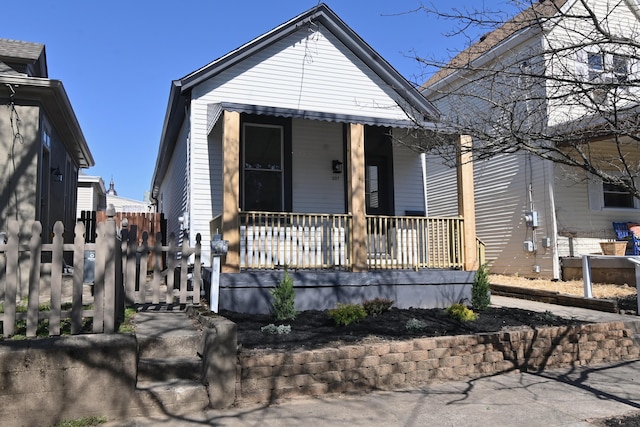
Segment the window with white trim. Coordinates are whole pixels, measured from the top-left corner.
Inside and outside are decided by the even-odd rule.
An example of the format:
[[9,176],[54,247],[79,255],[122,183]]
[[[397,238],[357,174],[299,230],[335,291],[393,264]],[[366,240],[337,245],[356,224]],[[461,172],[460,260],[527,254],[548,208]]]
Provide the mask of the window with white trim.
[[640,209],[640,202],[622,186],[608,183],[604,183],[599,179],[591,176],[588,183],[590,210],[595,211],[610,209]]
[[621,54],[605,52],[598,50],[590,50],[584,49],[577,52],[576,57],[576,73],[580,76],[589,81],[594,81],[599,78],[604,82],[618,83],[623,84],[629,81],[630,76],[633,72],[631,67],[632,63],[631,58]]

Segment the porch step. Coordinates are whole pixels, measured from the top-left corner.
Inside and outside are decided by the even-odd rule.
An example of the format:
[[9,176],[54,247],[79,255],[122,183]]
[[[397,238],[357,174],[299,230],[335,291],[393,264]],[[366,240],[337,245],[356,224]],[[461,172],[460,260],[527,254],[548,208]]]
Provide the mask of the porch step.
[[153,381],[164,381],[178,379],[197,381],[201,381],[201,366],[202,362],[199,357],[185,357],[175,358],[168,359],[148,358],[141,358],[138,362],[138,371],[137,376],[138,382]]
[[189,318],[184,312],[156,311],[152,312],[138,312],[133,320],[138,342],[138,356],[142,359],[150,358],[163,359],[190,357],[196,357],[201,341],[202,333],[197,322]]
[[160,382],[144,381],[138,383],[136,391],[136,398],[143,403],[145,408],[150,412],[154,412],[160,414],[183,415],[204,410],[209,404],[209,400],[206,388],[201,382],[188,380],[161,381]]

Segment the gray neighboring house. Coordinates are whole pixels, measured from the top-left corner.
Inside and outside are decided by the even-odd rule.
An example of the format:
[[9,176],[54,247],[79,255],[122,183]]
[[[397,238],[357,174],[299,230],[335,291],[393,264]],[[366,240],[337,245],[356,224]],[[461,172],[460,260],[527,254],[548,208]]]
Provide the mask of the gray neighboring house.
[[48,77],[45,49],[43,44],[5,39],[0,39],[0,231],[6,231],[10,220],[17,220],[23,232],[30,231],[33,220],[43,224],[43,241],[50,241],[53,224],[60,219],[65,225],[65,242],[73,242],[73,230],[76,220],[76,195],[79,169],[93,167],[94,161],[62,82]]

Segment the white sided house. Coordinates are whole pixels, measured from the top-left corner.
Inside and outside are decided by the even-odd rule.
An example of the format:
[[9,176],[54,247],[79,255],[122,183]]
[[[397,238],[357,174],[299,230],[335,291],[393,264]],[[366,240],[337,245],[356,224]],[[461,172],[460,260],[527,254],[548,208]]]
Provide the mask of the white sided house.
[[[216,233],[229,242],[228,253],[221,259],[220,308],[254,312],[269,312],[269,289],[279,282],[286,267],[292,273],[297,291],[296,308],[333,308],[337,302],[360,302],[365,298],[389,297],[399,306],[445,306],[469,295],[473,274],[464,268],[477,265],[475,236],[457,212],[450,218],[426,218],[424,157],[391,140],[417,125],[430,127],[438,114],[435,108],[412,86],[323,3],[182,78],[172,83],[152,186],[152,196],[158,208],[168,218],[168,232],[185,231],[193,246],[197,233],[202,236],[203,263],[210,265],[210,241]],[[464,253],[471,240],[470,255]]]
[[[595,16],[592,21],[580,0],[546,0],[539,2],[458,55],[453,61],[466,61],[466,68],[443,68],[423,85],[423,93],[450,121],[477,120],[478,125],[510,126],[508,116],[510,112],[529,118],[532,135],[544,133],[540,130],[557,129],[573,136],[583,135],[582,148],[594,155],[610,152],[615,159],[618,154],[631,164],[638,164],[640,153],[639,144],[628,139],[618,141],[600,132],[597,138],[588,136],[596,123],[592,104],[584,102],[591,83],[602,78],[614,78],[620,100],[618,108],[628,108],[637,105],[638,62],[622,47],[602,46],[587,37],[598,33],[593,30],[594,22],[621,36],[640,35],[638,3],[634,0],[612,1],[586,0]],[[527,277],[563,278],[563,266],[573,258],[601,252],[600,242],[616,238],[612,222],[640,222],[640,204],[619,188],[604,185],[585,172],[569,168],[525,152],[507,153],[474,163],[475,207],[477,235],[486,245],[486,259],[493,273],[515,274]],[[456,172],[444,166],[440,155],[429,155],[427,159],[426,173],[428,184],[427,201],[428,215],[450,215],[456,213],[457,201],[450,196],[455,189],[450,181]],[[543,24],[519,26],[520,22],[533,17]],[[488,70],[508,70],[497,78]],[[611,161],[610,167],[613,172],[621,164]],[[608,104],[605,98],[598,108]],[[491,78],[478,78],[483,73]]]

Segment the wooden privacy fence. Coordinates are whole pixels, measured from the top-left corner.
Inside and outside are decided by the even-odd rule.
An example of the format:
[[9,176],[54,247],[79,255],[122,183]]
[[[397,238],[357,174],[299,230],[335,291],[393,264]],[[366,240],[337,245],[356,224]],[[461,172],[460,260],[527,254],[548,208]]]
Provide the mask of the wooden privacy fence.
[[[154,246],[157,238],[163,245],[167,245],[167,224],[166,219],[163,213],[148,212],[144,213],[140,212],[116,212],[114,218],[118,229],[124,228],[135,229],[140,232],[136,233],[141,240],[143,231],[148,232],[148,246]],[[87,243],[95,243],[95,230],[98,223],[106,222],[108,218],[107,211],[82,211],[78,221],[83,222],[85,226]],[[147,264],[149,271],[153,270],[156,258],[152,255]],[[141,245],[142,241],[138,239],[138,244]]]
[[[196,236],[196,248],[189,247],[187,238],[183,239],[183,244],[179,247],[173,234],[169,237],[169,245],[163,246],[158,235],[153,246],[149,245],[149,233],[143,232],[139,246],[136,227],[117,229],[113,215],[97,225],[95,243],[85,243],[85,223],[78,222],[74,231],[74,243],[64,244],[63,239],[64,224],[57,222],[54,226],[53,243],[44,245],[41,239],[42,225],[34,221],[27,245],[20,242],[20,227],[16,221],[9,222],[7,242],[0,241],[0,312],[1,334],[6,338],[20,332],[31,338],[42,333],[42,324],[46,326],[48,336],[61,335],[63,323],[70,323],[69,333],[76,334],[85,332],[112,333],[118,329],[126,305],[172,303],[176,297],[181,304],[191,301],[199,304],[201,286],[200,235]],[[164,271],[159,263],[155,263],[152,274],[146,274],[150,255],[160,260],[166,253],[168,267]],[[71,276],[64,274],[64,252],[73,252],[73,272]],[[93,283],[84,283],[85,268],[94,268]],[[44,268],[42,261],[44,253],[51,253],[50,269]],[[188,259],[191,255],[194,260],[192,273]],[[87,257],[89,253],[96,257]]]

